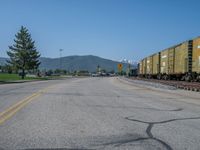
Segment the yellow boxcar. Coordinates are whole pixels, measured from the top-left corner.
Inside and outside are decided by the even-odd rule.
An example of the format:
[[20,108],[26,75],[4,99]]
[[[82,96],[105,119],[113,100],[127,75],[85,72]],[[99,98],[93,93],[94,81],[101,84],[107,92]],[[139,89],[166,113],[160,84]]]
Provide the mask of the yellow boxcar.
[[154,57],[150,56],[146,58],[146,74],[152,75],[153,71],[153,58]]
[[160,53],[157,53],[155,54],[152,55],[153,66],[152,64],[153,68],[152,71],[152,75],[158,75],[156,74],[160,73]]
[[168,49],[166,49],[160,52],[160,73],[163,74],[168,74],[168,62],[169,64],[168,59]]
[[200,37],[193,39],[193,45],[192,60],[192,72],[200,73]]
[[168,50],[168,74],[170,75],[176,73],[174,72],[175,66],[175,47],[177,46],[172,46],[174,47],[170,47]]
[[174,46],[161,51],[161,52],[152,55],[148,57],[143,59],[141,63],[141,69],[140,69],[143,75],[151,75],[154,79],[156,76],[154,75],[158,75],[157,77],[160,79],[180,79],[188,81],[195,79],[196,81],[200,81],[200,37],[198,37],[191,40],[186,41]]
[[175,47],[175,57],[174,70],[174,74],[186,74],[184,73],[188,72],[188,41],[186,42],[184,42],[180,44]]
[[142,65],[142,59],[139,64],[139,74],[142,75],[143,73],[143,65],[142,67],[143,63]]
[[142,61],[142,67],[143,73],[145,76],[146,72],[146,60],[148,59],[144,58]]

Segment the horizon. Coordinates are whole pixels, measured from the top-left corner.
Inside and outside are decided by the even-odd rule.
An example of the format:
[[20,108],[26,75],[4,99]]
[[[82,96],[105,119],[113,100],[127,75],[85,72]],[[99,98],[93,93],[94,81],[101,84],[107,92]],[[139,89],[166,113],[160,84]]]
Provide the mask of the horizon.
[[[125,59],[138,62],[145,57],[162,50],[182,42],[199,36],[199,30],[200,22],[197,18],[200,11],[198,8],[199,0],[191,0],[188,6],[188,0],[182,0],[180,6],[180,1],[168,1],[162,2],[158,0],[153,0],[150,2],[146,0],[137,1],[125,0],[126,1],[118,0],[96,0],[98,1],[87,0],[83,1],[79,0],[74,1],[70,0],[66,1],[46,0],[42,1],[36,0],[27,1],[23,0],[18,2],[16,1],[6,0],[8,1],[1,1],[0,10],[0,17],[2,18],[0,32],[0,57],[7,57],[6,50],[8,50],[8,46],[13,44],[14,35],[19,31],[21,25],[25,26],[29,31],[32,36],[32,39],[36,42],[36,46],[41,54],[41,57],[54,58],[60,57],[59,49],[63,49],[62,54],[63,56],[84,55],[92,55],[111,60],[120,60]],[[30,9],[36,10],[38,11],[30,11]],[[7,11],[11,9],[13,11]]]

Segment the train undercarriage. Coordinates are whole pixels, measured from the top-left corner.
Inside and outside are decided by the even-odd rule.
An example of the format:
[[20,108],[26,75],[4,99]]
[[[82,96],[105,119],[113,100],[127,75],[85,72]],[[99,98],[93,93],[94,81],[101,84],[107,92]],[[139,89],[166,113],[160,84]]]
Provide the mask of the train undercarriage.
[[166,80],[172,80],[181,81],[196,82],[200,82],[200,73],[192,72],[193,73],[177,74],[165,74],[167,73],[161,74],[162,73],[156,74],[149,74],[141,75],[140,73],[139,77],[150,79]]

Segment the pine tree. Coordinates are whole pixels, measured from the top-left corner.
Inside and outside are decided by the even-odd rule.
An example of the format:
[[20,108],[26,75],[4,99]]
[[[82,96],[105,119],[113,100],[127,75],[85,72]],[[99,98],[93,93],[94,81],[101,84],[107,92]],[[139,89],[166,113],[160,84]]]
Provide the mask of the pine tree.
[[7,53],[10,58],[11,59],[7,62],[17,69],[22,71],[21,75],[23,80],[25,76],[25,71],[28,70],[36,69],[39,67],[40,63],[38,59],[40,56],[40,55],[35,46],[35,42],[32,40],[31,35],[25,27],[21,26],[21,28],[19,32],[15,35],[15,39],[14,40],[15,44],[12,45],[14,46],[9,46],[9,51],[7,51]]

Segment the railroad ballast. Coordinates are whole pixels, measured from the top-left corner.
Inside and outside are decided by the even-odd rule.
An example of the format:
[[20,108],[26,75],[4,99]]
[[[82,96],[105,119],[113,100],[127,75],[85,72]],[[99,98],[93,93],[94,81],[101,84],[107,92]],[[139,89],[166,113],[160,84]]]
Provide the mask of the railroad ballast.
[[163,50],[159,52],[145,58],[140,61],[139,66],[139,76],[149,78],[165,79],[165,80],[169,79],[173,79],[191,81],[200,81],[200,37],[198,37],[191,40],[186,41]]

